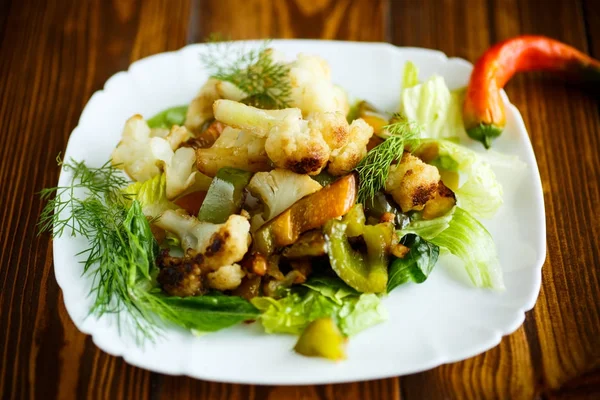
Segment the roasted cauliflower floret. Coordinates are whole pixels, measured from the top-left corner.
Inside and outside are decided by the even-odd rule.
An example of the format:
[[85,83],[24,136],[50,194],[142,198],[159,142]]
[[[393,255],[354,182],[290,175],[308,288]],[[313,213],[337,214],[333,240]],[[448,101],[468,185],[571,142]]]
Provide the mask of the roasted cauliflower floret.
[[[195,152],[192,148],[184,147],[178,149],[174,152],[167,139],[157,138],[151,138],[150,143],[151,151],[156,160],[156,164],[165,171],[166,179],[166,194],[168,199],[171,200],[191,192],[203,190],[207,190],[212,180],[196,170],[196,156]],[[183,127],[174,126],[171,130],[170,135],[184,137],[187,129]]]
[[182,248],[189,254],[201,260],[202,268],[214,271],[225,265],[230,265],[240,261],[248,250],[251,239],[249,232],[250,225],[247,219],[239,215],[231,215],[224,224],[214,224],[200,221],[194,217],[171,210],[167,210],[155,224],[159,227],[177,236],[180,240]]
[[233,264],[231,265],[223,266],[214,272],[206,274],[207,282],[211,288],[219,290],[233,290],[240,286],[242,279],[247,274],[242,269],[239,264]]
[[431,199],[437,190],[438,183],[440,180],[440,174],[436,167],[429,165],[407,152],[405,152],[402,157],[400,163],[391,166],[385,187],[386,192],[390,193],[395,201],[399,204],[403,212],[407,212],[413,210],[422,210],[429,199]]
[[300,199],[321,189],[321,185],[307,175],[297,174],[288,170],[280,169],[276,169],[269,172],[260,172],[255,174],[250,181],[247,188],[253,196],[261,200],[265,208],[263,215],[264,222],[268,221],[278,215]]
[[192,257],[171,257],[166,249],[157,259],[157,265],[160,270],[157,279],[164,291],[170,295],[182,297],[199,295],[204,289],[203,284],[202,271],[200,263]]
[[341,88],[334,86],[331,80],[331,75],[330,68],[326,61],[320,57],[303,54],[299,54],[294,62],[290,63],[291,104],[295,107],[299,108],[305,116],[317,112],[337,112],[341,113],[345,116],[349,110],[349,105],[346,94]]
[[123,169],[134,181],[145,181],[157,175],[161,172],[157,162],[158,160],[152,152],[150,143],[153,139],[166,141],[169,147],[173,150],[177,149],[184,141],[188,140],[191,136],[188,131],[172,130],[165,136],[163,130],[151,130],[146,122],[141,115],[134,115],[126,121],[121,140],[113,152],[111,157],[113,165]]
[[214,114],[218,121],[261,137],[266,137],[265,146],[266,154],[276,167],[287,169],[300,174],[317,175],[323,168],[329,159],[332,150],[337,149],[348,143],[349,138],[347,121],[342,113],[314,113],[304,120],[299,109],[269,110],[263,110],[228,100],[219,100],[214,103]]
[[198,133],[205,123],[213,118],[213,104],[215,100],[224,98],[238,101],[246,97],[245,93],[232,83],[218,80],[211,77],[202,87],[197,95],[190,104],[187,111],[185,125],[188,130]]
[[356,119],[350,124],[349,133],[350,138],[347,144],[343,147],[333,151],[330,158],[330,162],[328,166],[328,172],[337,176],[345,174],[353,170],[358,164],[367,154],[367,145],[374,132],[373,128],[362,119]]
[[271,168],[270,162],[265,150],[265,138],[258,137],[247,132],[236,129],[227,126],[213,145],[209,148],[202,148],[196,149],[196,157],[197,169],[204,174],[211,177],[215,176],[218,170],[224,167],[232,167],[252,172],[267,171]]

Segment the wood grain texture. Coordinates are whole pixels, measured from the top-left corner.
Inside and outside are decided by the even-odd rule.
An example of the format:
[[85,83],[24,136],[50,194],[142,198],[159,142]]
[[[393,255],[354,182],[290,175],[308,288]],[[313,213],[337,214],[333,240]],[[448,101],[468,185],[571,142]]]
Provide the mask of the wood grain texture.
[[506,88],[511,100],[521,110],[532,139],[543,182],[547,214],[548,259],[544,267],[542,291],[535,309],[527,314],[525,325],[503,340],[499,346],[479,356],[414,375],[360,383],[295,387],[280,387],[221,384],[151,373],[131,366],[98,350],[89,338],[78,331],[67,314],[52,269],[52,250],[48,236],[36,237],[35,224],[42,205],[35,193],[58,180],[55,157],[64,147],[88,98],[115,72],[126,69],[132,61],[163,51],[174,50],[218,31],[233,38],[295,37],[374,41],[387,40],[397,45],[430,47],[473,61],[493,42],[525,32],[553,36],[600,58],[600,2],[596,0],[240,0],[99,0],[61,1],[7,0],[0,3],[0,182],[0,393],[0,398],[215,399],[396,399],[530,398],[565,399],[600,398],[600,217],[597,211],[600,200],[600,95],[538,74],[518,75]]

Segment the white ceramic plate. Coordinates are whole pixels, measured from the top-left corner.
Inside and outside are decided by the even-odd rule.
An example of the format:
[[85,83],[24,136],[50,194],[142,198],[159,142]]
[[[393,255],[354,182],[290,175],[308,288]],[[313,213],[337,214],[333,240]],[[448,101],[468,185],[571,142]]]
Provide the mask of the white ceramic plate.
[[[81,275],[81,266],[74,255],[86,247],[84,240],[67,236],[54,240],[55,272],[70,316],[81,331],[90,334],[98,347],[110,354],[123,357],[130,364],[166,374],[183,374],[202,379],[217,381],[260,384],[319,384],[373,379],[412,373],[473,356],[497,345],[503,336],[515,331],[524,321],[524,312],[533,307],[539,291],[542,265],[545,258],[545,219],[541,183],[533,151],[522,119],[517,109],[505,97],[507,108],[507,127],[501,138],[494,143],[495,150],[518,156],[528,167],[523,179],[515,183],[509,174],[498,174],[505,187],[505,204],[493,220],[485,222],[497,245],[507,290],[502,293],[473,289],[451,276],[445,262],[440,262],[428,280],[421,285],[405,284],[383,300],[390,314],[389,321],[362,332],[349,341],[346,361],[338,363],[298,356],[291,350],[296,337],[284,335],[265,335],[259,324],[243,325],[197,338],[177,328],[170,329],[156,344],[136,345],[131,335],[120,333],[113,317],[86,318],[91,302],[89,296],[90,279]],[[104,90],[96,92],[85,107],[77,127],[70,137],[65,157],[86,161],[87,165],[99,166],[108,160],[119,139],[125,120],[136,112],[148,117],[167,107],[188,103],[207,77],[200,64],[199,53],[207,48],[202,45],[190,45],[178,51],[155,55],[133,63],[127,72],[119,72],[107,81]],[[419,67],[421,80],[435,73],[443,76],[451,88],[467,85],[472,66],[463,59],[449,58],[437,51],[413,48],[398,48],[388,44],[291,40],[273,42],[273,46],[292,57],[301,52],[321,55],[330,63],[334,82],[345,88],[353,98],[366,98],[382,109],[395,110],[398,104],[403,65],[409,59]],[[66,184],[69,177],[63,171],[59,184]]]

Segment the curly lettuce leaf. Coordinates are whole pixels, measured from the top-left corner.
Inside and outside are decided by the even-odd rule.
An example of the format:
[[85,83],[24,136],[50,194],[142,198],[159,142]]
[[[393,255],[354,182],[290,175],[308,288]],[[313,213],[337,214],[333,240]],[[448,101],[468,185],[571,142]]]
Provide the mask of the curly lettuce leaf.
[[503,290],[504,286],[501,266],[499,262],[495,244],[491,235],[483,225],[467,211],[460,207],[455,207],[447,215],[430,220],[415,220],[397,233],[401,236],[410,233],[416,234],[459,258],[463,263],[465,270],[474,286],[499,290]]
[[153,219],[158,218],[165,211],[171,209],[177,209],[178,207],[167,199],[166,190],[166,174],[160,174],[144,182],[135,182],[131,184],[123,190],[123,194],[130,200],[136,200],[140,203],[144,215]]
[[418,75],[418,69],[415,64],[410,61],[407,61],[404,66],[402,86],[403,89],[411,88],[419,84]]
[[424,127],[422,138],[450,138],[466,135],[462,118],[462,105],[465,93],[464,89],[450,91],[443,77],[436,75],[419,84],[414,84],[419,71],[411,63],[406,63],[404,75],[404,86],[401,92],[401,99],[400,112],[410,120],[417,122]]
[[373,294],[360,294],[337,278],[329,278],[324,277],[310,279],[305,288],[291,292],[288,296],[278,300],[267,297],[260,297],[252,299],[252,304],[262,311],[260,319],[266,333],[287,333],[299,335],[309,323],[319,318],[332,317],[344,335],[351,336],[369,327],[386,320],[388,316],[386,311],[378,296]]
[[477,218],[490,218],[494,216],[503,203],[503,189],[496,176],[491,166],[482,155],[468,148],[446,140],[436,140],[439,150],[439,157],[433,163],[441,169],[452,170],[462,173],[465,179],[455,191],[459,205]]

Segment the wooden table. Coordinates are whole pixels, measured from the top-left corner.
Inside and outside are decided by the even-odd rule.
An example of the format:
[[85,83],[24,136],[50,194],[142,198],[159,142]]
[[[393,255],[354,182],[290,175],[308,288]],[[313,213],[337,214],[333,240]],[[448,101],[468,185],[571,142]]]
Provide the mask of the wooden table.
[[110,76],[140,58],[200,41],[212,32],[221,32],[234,38],[295,37],[391,42],[395,45],[429,47],[473,61],[495,41],[524,33],[548,34],[600,58],[600,0],[342,0],[338,1],[264,0],[71,0],[3,0],[0,5],[0,166],[0,398],[50,398],[255,399],[393,399],[482,398],[527,399],[600,398],[600,95],[534,74],[517,76],[506,91],[522,113],[531,136],[542,178],[546,205],[548,256],[544,266],[542,288],[535,308],[527,314],[524,325],[495,348],[479,356],[414,375],[362,383],[297,387],[277,387],[216,384],[183,377],[166,376],[138,369],[100,351],[89,338],[78,331],[67,314],[53,274],[51,241],[48,236],[37,237],[35,226],[42,204],[36,192],[57,182],[56,155],[63,150],[87,100]]

